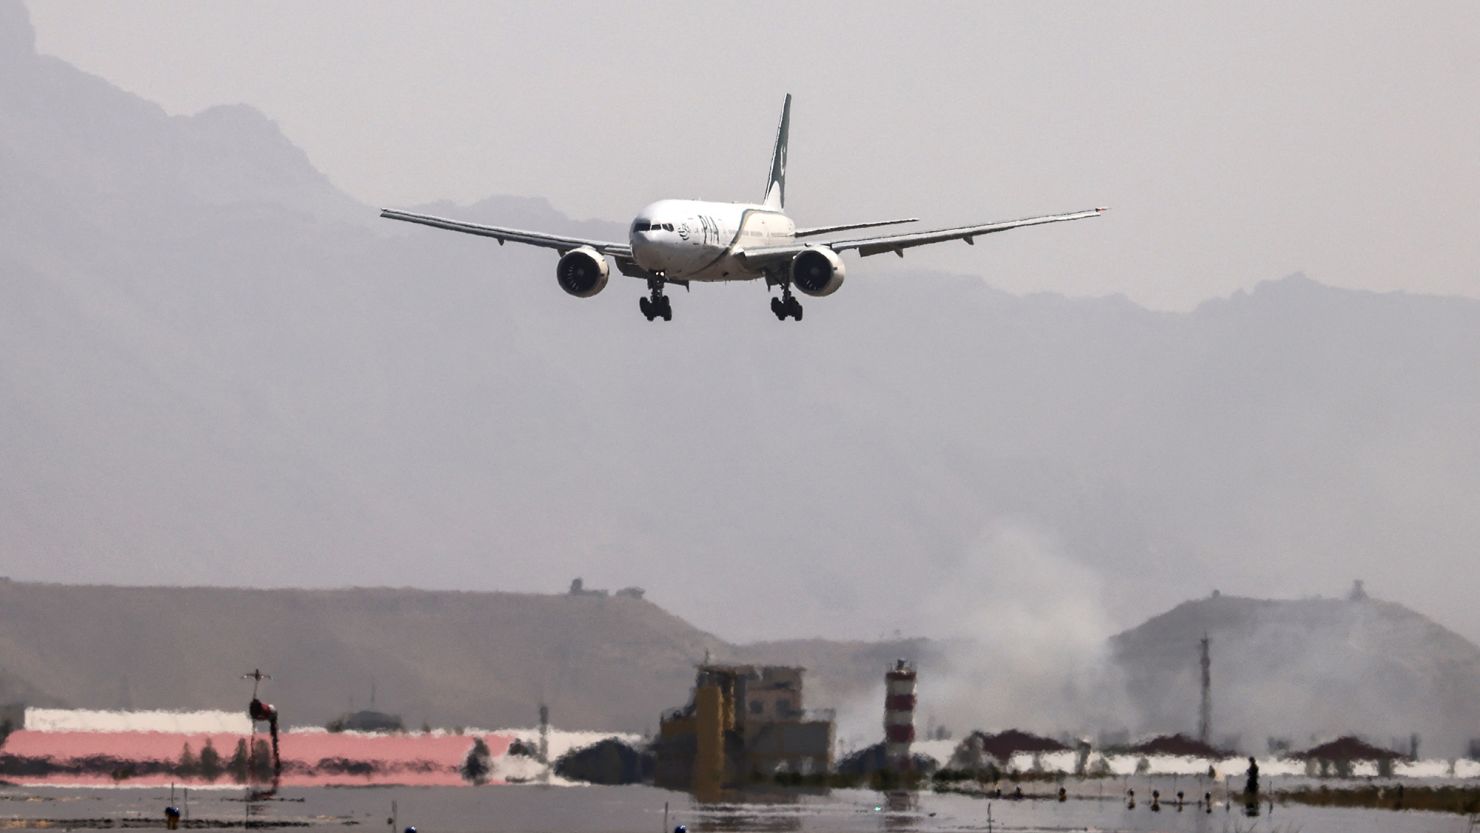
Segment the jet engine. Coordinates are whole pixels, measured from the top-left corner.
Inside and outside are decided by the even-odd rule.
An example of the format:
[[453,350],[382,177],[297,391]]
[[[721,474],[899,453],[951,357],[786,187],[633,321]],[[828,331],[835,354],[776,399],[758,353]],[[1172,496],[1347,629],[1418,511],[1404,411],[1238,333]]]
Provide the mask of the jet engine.
[[607,259],[591,247],[583,246],[566,252],[559,260],[557,266],[557,279],[561,288],[570,295],[583,298],[594,296],[606,286],[609,274],[609,267]]
[[828,248],[811,248],[796,255],[791,262],[790,272],[792,284],[800,291],[808,295],[820,297],[830,295],[842,285],[845,275],[845,266],[837,254]]

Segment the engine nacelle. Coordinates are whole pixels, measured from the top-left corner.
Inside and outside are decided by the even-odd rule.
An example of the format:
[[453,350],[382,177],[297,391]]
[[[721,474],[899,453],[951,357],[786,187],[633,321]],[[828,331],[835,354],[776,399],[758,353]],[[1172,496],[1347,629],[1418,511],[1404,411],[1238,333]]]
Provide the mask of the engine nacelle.
[[800,291],[808,295],[820,297],[830,295],[842,285],[845,277],[845,265],[836,253],[826,248],[809,248],[795,256],[791,262],[790,273],[792,283]]
[[561,288],[570,295],[583,298],[594,296],[606,286],[609,275],[609,264],[605,257],[591,247],[583,246],[567,252],[559,260],[557,266],[557,280]]

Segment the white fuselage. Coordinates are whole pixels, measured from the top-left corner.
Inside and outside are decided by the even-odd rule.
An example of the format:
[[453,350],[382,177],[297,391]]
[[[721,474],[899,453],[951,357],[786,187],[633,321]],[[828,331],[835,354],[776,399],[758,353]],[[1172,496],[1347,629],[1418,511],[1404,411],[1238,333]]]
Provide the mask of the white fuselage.
[[628,232],[634,261],[644,269],[674,281],[713,281],[748,280],[763,277],[761,273],[745,267],[735,252],[740,249],[787,245],[795,243],[795,223],[780,210],[754,204],[722,203],[685,200],[663,200],[648,205],[639,212]]

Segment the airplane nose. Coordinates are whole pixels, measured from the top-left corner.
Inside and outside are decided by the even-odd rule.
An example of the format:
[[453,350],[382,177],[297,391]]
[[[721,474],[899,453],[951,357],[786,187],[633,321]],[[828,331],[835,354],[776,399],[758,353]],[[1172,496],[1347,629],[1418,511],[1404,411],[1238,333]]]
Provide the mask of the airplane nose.
[[661,247],[653,244],[650,232],[639,232],[632,235],[630,242],[634,259],[639,266],[650,271],[662,271],[663,266],[661,262]]

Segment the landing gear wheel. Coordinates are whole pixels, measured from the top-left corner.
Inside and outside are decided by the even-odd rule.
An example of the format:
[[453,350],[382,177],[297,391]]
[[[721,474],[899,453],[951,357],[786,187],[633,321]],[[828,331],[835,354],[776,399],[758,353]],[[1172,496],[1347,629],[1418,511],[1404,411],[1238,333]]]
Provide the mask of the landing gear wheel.
[[803,309],[800,303],[793,297],[788,297],[785,302],[786,310],[794,320],[800,322],[803,317]]
[[659,278],[651,278],[648,280],[649,292],[648,297],[640,298],[639,306],[645,317],[650,321],[660,317],[665,321],[672,321],[672,309],[670,299],[663,294],[664,281]]
[[784,286],[782,297],[771,297],[771,310],[778,320],[784,320],[789,317],[801,322],[803,314],[802,306],[791,293],[789,287]]

